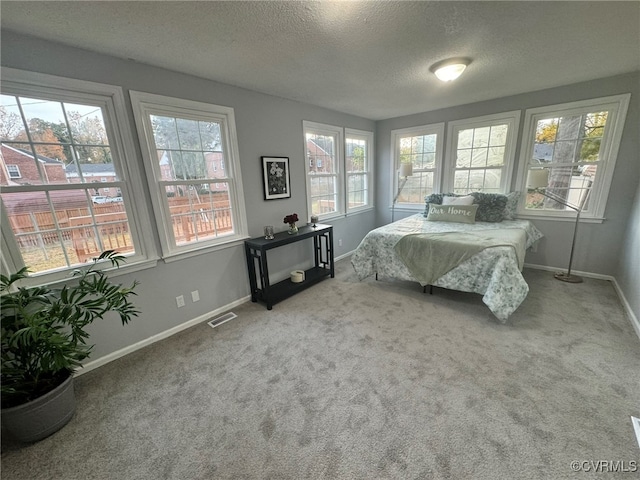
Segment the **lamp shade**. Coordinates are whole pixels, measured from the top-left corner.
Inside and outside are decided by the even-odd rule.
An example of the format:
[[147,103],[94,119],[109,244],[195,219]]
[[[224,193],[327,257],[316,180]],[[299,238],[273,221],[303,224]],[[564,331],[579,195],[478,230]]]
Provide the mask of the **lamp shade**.
[[546,188],[548,185],[548,181],[549,173],[548,169],[533,169],[529,171],[527,179],[527,189],[535,189]]
[[399,172],[399,176],[402,177],[407,177],[411,176],[413,172],[413,168],[411,163],[402,163],[400,166]]

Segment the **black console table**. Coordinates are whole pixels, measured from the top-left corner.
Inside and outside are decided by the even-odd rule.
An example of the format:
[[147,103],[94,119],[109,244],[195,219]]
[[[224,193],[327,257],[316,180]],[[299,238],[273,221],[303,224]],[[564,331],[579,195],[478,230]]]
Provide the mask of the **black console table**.
[[[267,309],[271,310],[274,304],[304,289],[317,283],[329,275],[333,279],[335,275],[334,262],[333,237],[333,226],[318,224],[314,227],[310,226],[300,227],[298,233],[289,235],[286,231],[275,234],[274,239],[268,240],[263,237],[259,237],[244,241],[251,291],[251,298],[252,302],[260,301],[266,303]],[[295,283],[289,278],[271,285],[269,281],[267,251],[273,249],[311,238],[313,239],[314,255],[314,266],[305,271],[305,280],[299,283]]]

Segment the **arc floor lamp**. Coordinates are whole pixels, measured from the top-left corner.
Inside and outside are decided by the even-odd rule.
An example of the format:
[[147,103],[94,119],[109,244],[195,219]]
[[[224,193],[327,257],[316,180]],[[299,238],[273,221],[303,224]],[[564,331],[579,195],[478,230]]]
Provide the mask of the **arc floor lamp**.
[[539,193],[556,202],[577,212],[570,253],[568,268],[567,272],[558,272],[553,276],[558,280],[570,283],[579,283],[583,282],[582,277],[575,275],[571,273],[575,245],[580,216],[588,196],[589,190],[582,198],[579,206],[575,206],[567,202],[562,198],[552,193],[547,191],[549,180],[549,169],[544,168],[540,169],[530,169],[527,179],[527,189]]
[[397,171],[398,177],[398,189],[396,194],[393,200],[392,207],[392,215],[391,222],[395,221],[394,220],[395,205],[407,181],[408,177],[412,176],[413,170],[413,165],[410,163],[402,163]]

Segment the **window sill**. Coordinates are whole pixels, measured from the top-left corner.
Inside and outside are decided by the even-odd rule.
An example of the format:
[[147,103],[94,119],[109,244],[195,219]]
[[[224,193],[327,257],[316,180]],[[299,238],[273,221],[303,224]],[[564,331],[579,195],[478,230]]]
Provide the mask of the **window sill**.
[[[90,263],[79,265],[52,273],[45,273],[33,276],[21,281],[20,286],[29,287],[44,285],[55,287],[61,286],[74,280],[72,273],[74,270],[78,270],[89,267]],[[130,263],[125,263],[118,268],[114,268],[110,267],[105,269],[109,278],[130,274],[155,267],[157,264],[157,258],[145,259]]]
[[375,207],[371,206],[371,207],[361,209],[348,212],[349,213],[341,213],[329,214],[325,216],[319,216],[319,223],[325,223],[329,221],[342,219],[356,215],[374,211]]
[[[570,216],[541,215],[521,214],[517,214],[516,219],[535,220],[551,221],[570,222],[575,223],[576,219],[576,214],[574,213]],[[580,223],[584,223],[599,224],[603,223],[607,219],[602,217],[588,217],[580,216]]]
[[187,251],[170,253],[162,257],[162,260],[166,263],[170,263],[192,257],[202,255],[221,250],[229,248],[233,248],[244,245],[244,241],[250,237],[247,235],[243,235],[227,242],[214,245],[210,245],[201,247]]

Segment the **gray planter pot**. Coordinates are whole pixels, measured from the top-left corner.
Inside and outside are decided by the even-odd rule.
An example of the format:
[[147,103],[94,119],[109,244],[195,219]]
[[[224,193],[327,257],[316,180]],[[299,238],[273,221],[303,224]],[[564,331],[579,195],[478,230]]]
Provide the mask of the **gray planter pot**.
[[22,405],[1,410],[2,428],[16,439],[25,442],[34,442],[42,439],[56,432],[69,422],[74,415],[76,407],[72,374],[63,383],[50,392],[37,399]]

